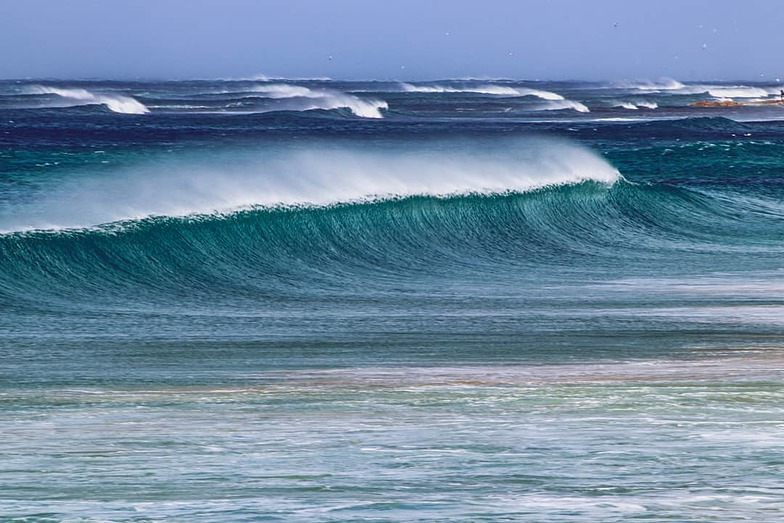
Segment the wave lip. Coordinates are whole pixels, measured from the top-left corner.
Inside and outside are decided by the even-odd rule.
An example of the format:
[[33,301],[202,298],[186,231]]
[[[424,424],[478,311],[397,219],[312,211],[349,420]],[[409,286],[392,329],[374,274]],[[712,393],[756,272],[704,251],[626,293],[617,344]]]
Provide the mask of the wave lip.
[[402,148],[389,144],[382,149],[310,146],[303,150],[269,150],[250,152],[242,159],[230,151],[199,155],[178,161],[164,160],[118,172],[113,176],[86,176],[51,189],[30,202],[10,206],[0,217],[0,231],[15,232],[42,229],[72,229],[159,216],[185,216],[229,212],[258,207],[323,206],[415,196],[445,197],[472,194],[499,194],[529,191],[544,187],[592,181],[611,184],[620,178],[618,171],[596,154],[577,145],[555,140],[519,140],[502,140],[481,148],[464,141],[431,142]]
[[55,95],[74,103],[67,106],[94,105],[104,105],[110,110],[117,113],[128,114],[146,114],[151,111],[143,104],[137,100],[127,96],[111,94],[96,94],[90,91],[79,88],[59,88],[39,85],[29,87],[30,94],[45,95]]

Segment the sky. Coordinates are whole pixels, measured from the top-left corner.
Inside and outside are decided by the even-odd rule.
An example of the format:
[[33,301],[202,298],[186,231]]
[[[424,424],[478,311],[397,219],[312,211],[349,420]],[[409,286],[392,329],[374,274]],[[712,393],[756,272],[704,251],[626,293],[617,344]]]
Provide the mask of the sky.
[[257,76],[303,78],[419,80],[468,77],[555,80],[601,80],[648,79],[776,81],[784,76],[784,4],[779,0],[659,0],[652,2],[626,0],[63,0],[0,0],[0,78],[131,79],[250,78]]

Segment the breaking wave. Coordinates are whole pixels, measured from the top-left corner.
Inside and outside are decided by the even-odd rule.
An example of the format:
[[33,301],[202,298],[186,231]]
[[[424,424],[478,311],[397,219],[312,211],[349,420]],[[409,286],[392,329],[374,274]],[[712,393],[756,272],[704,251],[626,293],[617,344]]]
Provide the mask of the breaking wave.
[[712,97],[722,99],[745,98],[764,98],[773,94],[778,95],[780,88],[760,87],[741,85],[703,84],[685,84],[672,79],[664,79],[654,82],[647,81],[635,83],[622,83],[619,87],[654,93],[667,93],[688,95],[701,94],[707,94]]
[[360,98],[354,95],[327,89],[314,89],[299,85],[279,83],[281,84],[264,84],[253,87],[250,91],[267,98],[279,100],[292,100],[294,103],[275,108],[275,110],[297,110],[301,111],[321,109],[326,110],[344,108],[348,109],[356,116],[367,118],[383,118],[381,111],[389,108],[386,101]]
[[66,105],[56,105],[59,107],[70,107],[84,105],[104,105],[110,110],[117,113],[128,114],[146,114],[150,112],[146,106],[135,99],[127,96],[112,94],[97,94],[87,90],[78,88],[59,88],[47,86],[30,86],[29,93],[39,95],[55,95],[67,101]]
[[620,177],[618,171],[593,152],[571,143],[551,140],[499,140],[491,146],[479,148],[466,141],[430,142],[417,146],[398,147],[391,144],[368,149],[314,146],[299,150],[273,149],[244,152],[228,151],[192,156],[185,160],[157,162],[107,175],[87,175],[72,179],[35,197],[32,201],[8,206],[0,217],[0,230],[7,232],[37,229],[59,229],[89,227],[107,223],[158,216],[181,216],[226,212],[255,207],[320,206],[370,200],[381,200],[412,196],[443,197],[464,194],[498,194],[527,191],[547,186],[593,181],[612,184]]
[[707,93],[712,97],[725,99],[728,98],[762,98],[767,97],[770,93],[768,90],[756,87],[738,86],[727,86],[723,87],[715,86],[705,86]]

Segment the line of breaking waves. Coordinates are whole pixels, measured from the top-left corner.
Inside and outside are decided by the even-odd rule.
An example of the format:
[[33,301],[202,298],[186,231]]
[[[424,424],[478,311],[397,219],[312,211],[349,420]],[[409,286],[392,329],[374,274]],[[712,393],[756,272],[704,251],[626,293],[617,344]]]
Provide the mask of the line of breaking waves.
[[[288,111],[297,112],[319,110],[347,109],[353,115],[364,118],[383,118],[383,111],[388,109],[387,101],[363,98],[329,88],[314,88],[287,83],[263,83],[236,91],[223,91],[208,94],[228,94],[224,105],[212,106],[203,104],[209,101],[210,97],[203,98],[197,97],[195,105],[185,106],[193,109],[210,110],[224,114],[246,114]],[[146,114],[151,112],[147,106],[130,96],[109,92],[95,92],[81,88],[71,88],[37,85],[32,85],[25,89],[24,94],[42,97],[32,108],[66,108],[90,105],[102,105],[113,112],[127,114]],[[152,105],[156,110],[160,109],[164,111],[183,108],[182,104]]]

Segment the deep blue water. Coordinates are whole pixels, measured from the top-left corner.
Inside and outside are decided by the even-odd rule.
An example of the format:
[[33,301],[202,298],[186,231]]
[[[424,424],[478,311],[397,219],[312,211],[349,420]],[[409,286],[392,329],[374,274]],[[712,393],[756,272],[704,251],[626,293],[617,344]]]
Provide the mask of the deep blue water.
[[[0,521],[676,521],[781,520],[781,504],[784,301],[784,105],[774,103],[781,87],[772,84],[590,83],[451,80],[423,83],[268,80],[164,82],[0,81],[0,442]],[[741,104],[719,107],[692,105],[729,99]]]

